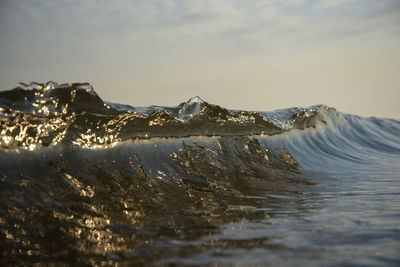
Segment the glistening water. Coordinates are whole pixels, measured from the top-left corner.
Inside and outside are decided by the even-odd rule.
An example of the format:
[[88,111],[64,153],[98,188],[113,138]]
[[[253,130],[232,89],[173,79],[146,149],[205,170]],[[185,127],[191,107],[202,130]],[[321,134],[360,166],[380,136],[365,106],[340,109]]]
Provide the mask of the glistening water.
[[103,102],[89,84],[59,84],[50,82],[24,84],[12,90],[0,92],[0,265],[96,265],[100,266],[165,265],[242,265],[383,266],[400,265],[400,122],[392,119],[364,118],[339,112],[332,108],[321,105],[305,108],[292,108],[269,112],[258,112],[230,110],[206,102],[197,97],[175,107],[139,107]]

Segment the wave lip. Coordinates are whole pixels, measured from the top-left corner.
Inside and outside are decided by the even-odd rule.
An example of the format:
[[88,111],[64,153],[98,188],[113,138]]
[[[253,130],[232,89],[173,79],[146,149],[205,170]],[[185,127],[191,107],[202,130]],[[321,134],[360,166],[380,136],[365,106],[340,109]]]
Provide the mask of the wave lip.
[[294,128],[302,129],[315,126],[322,106],[312,109],[290,109],[272,116],[266,113],[245,111],[233,111],[204,101],[199,97],[195,97],[175,107],[164,107],[154,106],[139,108],[104,102],[97,94],[89,83],[60,84],[53,82],[46,83],[37,83],[23,84],[12,90],[0,92],[0,109],[1,131],[0,147],[5,148],[28,148],[32,150],[39,146],[48,146],[60,143],[67,145],[77,145],[89,148],[94,148],[106,145],[113,145],[125,140],[158,137],[217,136],[256,135],[270,135],[279,134]]

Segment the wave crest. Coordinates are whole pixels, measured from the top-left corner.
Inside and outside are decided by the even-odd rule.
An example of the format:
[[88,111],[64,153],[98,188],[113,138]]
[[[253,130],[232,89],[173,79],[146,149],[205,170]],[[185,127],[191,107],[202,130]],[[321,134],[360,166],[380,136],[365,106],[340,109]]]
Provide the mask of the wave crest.
[[289,109],[274,113],[268,113],[230,110],[204,101],[199,97],[192,98],[176,107],[167,107],[153,106],[142,108],[138,108],[105,102],[99,97],[90,84],[86,83],[60,84],[54,82],[24,84],[12,90],[0,92],[1,148],[16,148],[20,147],[34,149],[39,146],[47,146],[62,143],[66,145],[77,145],[89,148],[95,148],[114,144],[131,139],[145,139],[155,137],[219,136],[256,135],[271,135],[283,133],[293,128],[300,129],[314,127],[318,121],[323,121],[320,117],[320,111],[328,109],[324,106],[317,106],[307,109]]

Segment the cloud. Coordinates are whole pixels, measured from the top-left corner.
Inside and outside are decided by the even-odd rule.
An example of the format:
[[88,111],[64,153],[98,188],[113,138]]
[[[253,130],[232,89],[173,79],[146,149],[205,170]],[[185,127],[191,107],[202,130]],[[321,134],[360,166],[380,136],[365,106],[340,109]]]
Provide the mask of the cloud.
[[133,55],[152,53],[160,55],[165,51],[180,53],[186,53],[188,57],[194,57],[197,49],[213,51],[213,56],[237,56],[283,49],[295,51],[303,46],[318,46],[319,42],[336,41],[358,35],[380,32],[394,31],[399,28],[399,1],[391,0],[374,1],[366,0],[325,0],[316,2],[309,0],[206,0],[202,1],[188,0],[160,0],[80,1],[76,0],[44,1],[37,0],[27,1],[5,1],[1,2],[1,22],[0,31],[5,38],[0,41],[0,45],[10,51],[17,49],[28,51],[32,54],[57,53],[57,49],[78,55],[79,53],[92,54],[116,54],[112,49],[117,49]]

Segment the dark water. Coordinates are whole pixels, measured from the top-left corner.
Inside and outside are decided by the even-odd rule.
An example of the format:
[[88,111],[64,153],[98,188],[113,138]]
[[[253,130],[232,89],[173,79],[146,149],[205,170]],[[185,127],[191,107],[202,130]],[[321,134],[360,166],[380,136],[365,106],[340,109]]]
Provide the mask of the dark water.
[[43,264],[66,265],[224,265],[318,265],[395,266],[400,264],[400,121],[388,119],[366,118],[341,113],[323,105],[306,108],[294,108],[268,112],[232,111],[194,98],[175,107],[135,107],[103,102],[88,84],[58,84],[50,82],[46,84],[34,83],[0,93],[0,265]]

